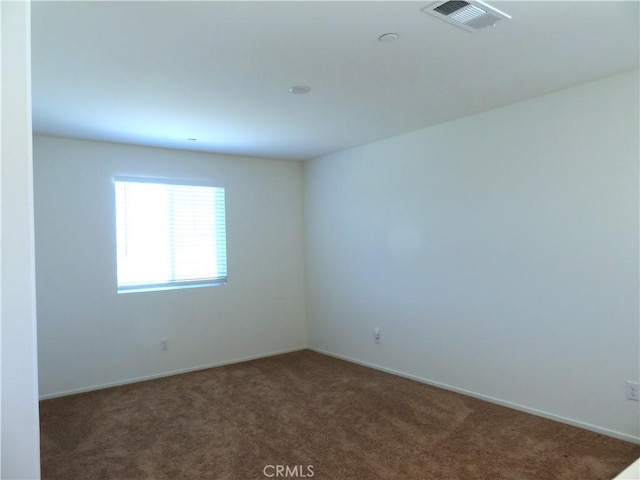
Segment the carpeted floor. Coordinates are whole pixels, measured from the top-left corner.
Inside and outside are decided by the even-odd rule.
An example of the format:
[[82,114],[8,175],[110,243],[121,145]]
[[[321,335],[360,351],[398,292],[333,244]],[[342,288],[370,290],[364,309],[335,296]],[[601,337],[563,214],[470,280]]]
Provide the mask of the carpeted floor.
[[218,479],[257,480],[271,478],[312,478],[320,480],[435,479],[541,480],[611,479],[640,455],[640,446],[527,414],[308,351],[289,354],[41,402],[42,479],[46,480],[109,479],[199,480]]

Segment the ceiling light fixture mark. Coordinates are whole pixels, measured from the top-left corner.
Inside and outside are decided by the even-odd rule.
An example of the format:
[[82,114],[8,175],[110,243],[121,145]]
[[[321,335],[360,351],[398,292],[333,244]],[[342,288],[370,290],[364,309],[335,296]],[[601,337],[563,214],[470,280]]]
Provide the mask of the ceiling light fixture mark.
[[380,36],[379,35],[378,40],[385,43],[392,42],[398,39],[398,35],[395,33],[386,33]]
[[308,94],[311,89],[310,87],[302,85],[298,85],[296,86],[292,86],[289,90],[290,93],[298,95],[303,94]]

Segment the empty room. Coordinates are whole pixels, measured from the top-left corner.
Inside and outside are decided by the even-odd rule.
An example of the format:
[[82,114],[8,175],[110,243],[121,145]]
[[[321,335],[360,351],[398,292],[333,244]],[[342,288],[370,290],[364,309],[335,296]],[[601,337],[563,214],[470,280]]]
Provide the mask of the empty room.
[[640,14],[638,1],[468,1],[2,2],[2,245],[2,434],[1,479],[266,479],[270,478],[365,479],[640,479],[640,277],[639,272]]

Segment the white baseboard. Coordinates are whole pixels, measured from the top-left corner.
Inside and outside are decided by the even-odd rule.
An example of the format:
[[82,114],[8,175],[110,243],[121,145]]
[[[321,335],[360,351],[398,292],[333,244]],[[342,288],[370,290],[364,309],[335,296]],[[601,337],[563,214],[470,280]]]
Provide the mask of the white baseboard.
[[357,364],[440,388],[476,398],[513,409],[570,425],[633,443],[640,444],[640,438],[620,432],[532,408],[500,399],[456,387],[368,362],[362,361],[351,357],[314,347],[306,346],[299,347],[233,359],[225,361],[192,367],[145,376],[132,378],[113,382],[48,394],[40,396],[40,400],[45,400],[129,384],[166,377],[174,375],[227,365],[299,351],[307,349],[312,351]]
[[250,356],[237,358],[229,360],[171,371],[146,376],[131,378],[113,382],[48,394],[42,395],[38,399],[45,400],[103,389],[130,384],[150,380],[216,367],[269,357],[308,349],[307,345],[299,347]]
[[314,347],[309,346],[307,349],[323,354],[388,373],[420,382],[426,384],[472,397],[534,415],[584,429],[629,442],[640,444],[640,438],[620,432],[601,427],[525,406],[500,399],[459,388],[385,367]]

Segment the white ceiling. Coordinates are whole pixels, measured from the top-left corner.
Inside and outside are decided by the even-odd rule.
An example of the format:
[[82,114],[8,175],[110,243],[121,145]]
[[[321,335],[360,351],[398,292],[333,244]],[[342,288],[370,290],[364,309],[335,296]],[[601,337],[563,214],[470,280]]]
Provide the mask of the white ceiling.
[[[471,34],[419,11],[432,1],[418,2],[382,1],[214,2],[33,2],[32,7],[32,68],[34,133],[282,159],[307,159],[469,115],[639,67],[639,1],[518,1],[489,3],[511,15],[512,19]],[[313,90],[305,95],[292,95],[287,90],[294,85],[308,85]],[[389,43],[377,41],[381,33],[396,32],[399,40]]]

